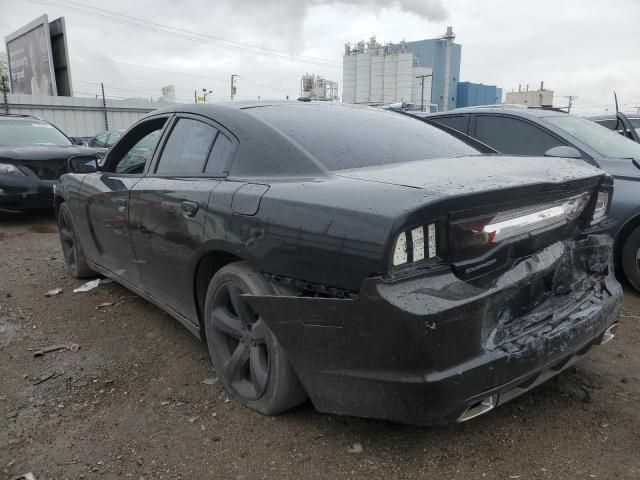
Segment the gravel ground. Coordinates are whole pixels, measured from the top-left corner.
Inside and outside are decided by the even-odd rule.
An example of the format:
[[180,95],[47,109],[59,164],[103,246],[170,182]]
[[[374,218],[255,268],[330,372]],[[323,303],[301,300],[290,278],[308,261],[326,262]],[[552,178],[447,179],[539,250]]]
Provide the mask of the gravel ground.
[[[117,284],[102,285],[88,293],[71,293],[82,282],[69,277],[64,268],[55,222],[48,216],[0,217],[0,477],[10,478],[31,471],[40,479],[88,478],[179,479],[229,478],[233,479],[276,478],[583,479],[597,478],[640,479],[640,361],[640,296],[627,288],[618,336],[610,343],[589,353],[578,365],[530,393],[467,424],[428,428],[320,414],[309,403],[279,417],[263,417],[229,400],[219,383],[202,381],[215,378],[204,346],[169,316]],[[60,350],[35,359],[30,349],[55,344],[78,343],[79,351]],[[46,298],[45,292],[62,287],[62,293]]]

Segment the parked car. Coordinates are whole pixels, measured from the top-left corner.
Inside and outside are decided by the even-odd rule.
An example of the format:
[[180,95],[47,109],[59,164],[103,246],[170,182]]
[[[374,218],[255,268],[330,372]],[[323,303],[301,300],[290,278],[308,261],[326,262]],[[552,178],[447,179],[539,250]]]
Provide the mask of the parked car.
[[86,146],[97,148],[107,149],[114,145],[121,137],[126,130],[124,129],[119,129],[117,130],[109,131],[105,131],[98,134],[93,137],[86,142]]
[[9,211],[13,212],[36,208],[53,208],[53,187],[61,175],[67,172],[67,162],[70,157],[82,154],[95,154],[100,150],[79,146],[75,146],[67,136],[50,123],[32,116],[0,114],[0,211]]
[[640,144],[640,115],[626,114],[619,112],[613,116],[606,115],[604,116],[597,116],[589,117],[589,119],[605,127],[618,132],[620,134]]
[[238,103],[178,105],[153,112],[135,124],[108,153],[100,170],[93,157],[77,157],[55,192],[62,246],[69,271],[75,278],[105,274],[165,310],[207,343],[209,354],[225,391],[244,405],[267,415],[282,412],[310,398],[319,411],[421,424],[464,421],[488,411],[556,375],[594,346],[611,339],[623,294],[610,265],[612,241],[603,231],[612,180],[600,170],[577,160],[484,155],[456,138],[413,118],[371,108],[309,102]]
[[600,167],[612,175],[615,180],[615,186],[610,215],[616,222],[609,231],[614,238],[614,259],[617,271],[630,282],[635,289],[640,291],[640,198],[637,193],[640,186],[640,144],[635,143],[591,121],[555,110],[523,108],[508,106],[472,107],[426,115],[429,120],[439,122],[467,134],[505,154],[515,155],[566,156],[580,158],[586,163]]

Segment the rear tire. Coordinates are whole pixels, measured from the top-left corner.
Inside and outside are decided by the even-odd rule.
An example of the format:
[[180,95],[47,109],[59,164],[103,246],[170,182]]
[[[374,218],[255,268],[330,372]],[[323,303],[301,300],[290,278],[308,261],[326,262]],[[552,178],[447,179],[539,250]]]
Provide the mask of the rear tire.
[[58,226],[62,247],[67,269],[72,276],[76,278],[84,278],[96,276],[96,272],[89,267],[81,244],[73,226],[71,212],[66,203],[62,203],[59,207],[58,212]]
[[622,268],[625,275],[630,284],[638,291],[640,292],[640,227],[637,227],[625,240],[621,256]]
[[231,263],[220,269],[214,276],[208,288],[205,304],[205,332],[209,354],[218,376],[226,391],[243,405],[266,415],[278,414],[304,402],[307,396],[295,372],[287,359],[284,351],[264,320],[256,314],[239,295],[246,293],[257,295],[276,295],[277,293],[270,282],[246,262]]

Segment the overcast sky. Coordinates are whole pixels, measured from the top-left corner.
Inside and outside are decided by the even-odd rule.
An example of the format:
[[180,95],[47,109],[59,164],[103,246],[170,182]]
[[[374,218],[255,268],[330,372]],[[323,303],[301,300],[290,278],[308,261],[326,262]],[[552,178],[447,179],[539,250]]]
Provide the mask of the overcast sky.
[[[106,94],[114,97],[159,96],[162,85],[174,84],[179,100],[192,101],[194,89],[213,89],[212,99],[227,99],[229,95],[229,75],[238,74],[238,98],[281,98],[299,95],[300,76],[307,71],[342,83],[341,61],[345,42],[354,42],[375,35],[380,43],[438,37],[451,25],[462,48],[461,80],[497,85],[509,92],[520,84],[536,88],[541,80],[556,93],[555,105],[566,105],[565,95],[576,95],[575,113],[603,113],[607,104],[611,112],[614,89],[625,109],[635,111],[640,105],[640,36],[637,31],[640,14],[640,0],[609,2],[598,0],[539,0],[535,2],[515,2],[511,0],[347,0],[339,1],[317,0],[180,0],[123,0],[71,2],[62,0],[0,0],[0,37],[4,37],[40,15],[47,13],[50,21],[60,16],[66,18],[74,90],[77,95],[96,94],[101,80],[106,86]],[[149,31],[123,24],[136,21],[126,17],[116,17],[120,23],[81,14],[78,9],[109,18],[110,14],[97,8],[157,23],[144,27],[158,30],[167,25],[181,30],[173,33],[192,38],[199,33],[209,36],[200,38],[209,44]],[[217,46],[223,39],[268,49],[270,55],[282,56],[280,52],[294,56],[297,60],[270,57],[234,49]],[[300,61],[300,56],[314,57],[306,63]],[[181,71],[184,75],[159,70]]]

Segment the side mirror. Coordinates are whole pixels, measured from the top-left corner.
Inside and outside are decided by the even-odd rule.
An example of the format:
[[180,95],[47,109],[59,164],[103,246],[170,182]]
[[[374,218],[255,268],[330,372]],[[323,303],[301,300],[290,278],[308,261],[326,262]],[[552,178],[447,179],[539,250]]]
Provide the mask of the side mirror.
[[557,146],[550,149],[545,152],[544,156],[549,157],[557,157],[578,159],[582,158],[581,154],[576,148],[568,146]]
[[77,173],[81,174],[92,173],[98,171],[98,157],[94,155],[80,155],[71,157],[67,161],[68,171],[72,173]]

